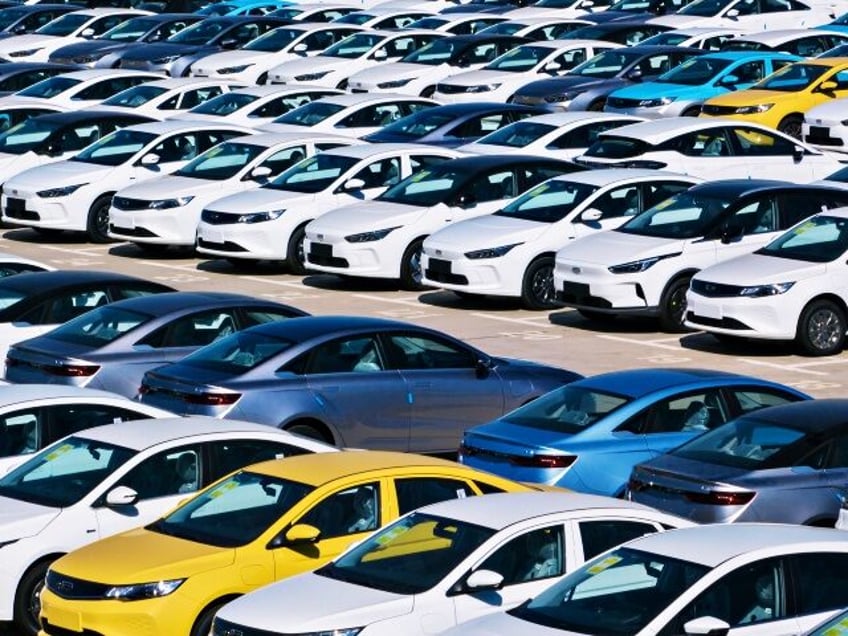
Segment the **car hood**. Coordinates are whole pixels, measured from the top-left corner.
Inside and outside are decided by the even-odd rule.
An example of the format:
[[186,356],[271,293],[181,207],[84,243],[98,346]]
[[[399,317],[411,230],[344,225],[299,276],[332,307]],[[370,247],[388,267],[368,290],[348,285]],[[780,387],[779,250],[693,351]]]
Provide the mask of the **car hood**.
[[682,15],[671,14],[657,17],[651,19],[651,23],[668,26],[674,29],[681,29],[691,27],[704,26],[708,24],[714,24],[721,19],[717,17],[709,17],[689,15],[682,14]]
[[85,55],[100,53],[106,53],[131,46],[136,43],[120,42],[115,42],[91,40],[86,40],[61,47],[52,53],[51,58],[56,58],[65,59]]
[[271,55],[267,52],[259,51],[234,50],[217,53],[207,56],[192,66],[196,70],[202,70],[215,69],[254,63]]
[[755,254],[746,254],[709,267],[696,275],[696,279],[717,283],[746,286],[797,281],[824,274],[827,270],[827,263],[812,263],[791,259]]
[[437,248],[441,247],[465,250],[496,247],[507,244],[530,242],[537,239],[553,226],[552,224],[490,214],[453,223],[440,230],[427,239],[428,247]]
[[713,105],[735,106],[754,105],[779,102],[789,100],[799,100],[799,93],[757,89],[745,89],[747,90],[733,91],[715,97],[709,100],[708,104]]
[[278,630],[280,626],[278,613],[268,608],[275,608],[285,613],[287,632],[312,633],[365,625],[409,614],[413,608],[414,596],[394,594],[317,575],[310,572],[259,589],[228,604],[216,615],[223,620],[261,630]]
[[351,80],[358,81],[366,81],[381,82],[379,81],[413,78],[426,74],[432,69],[446,67],[445,64],[434,66],[422,64],[398,62],[395,62],[368,68],[351,76]]
[[816,119],[832,119],[841,120],[845,118],[845,104],[840,102],[840,100],[833,100],[821,104],[810,109],[805,115],[805,121],[809,124],[816,124]]
[[685,244],[684,240],[661,238],[631,234],[614,231],[602,232],[579,239],[569,244],[557,253],[557,259],[569,262],[578,262],[593,263],[605,266],[673,253],[681,252]]
[[[15,36],[11,38],[0,40],[0,51],[4,52],[9,51],[22,51],[55,44],[58,40],[58,36],[52,36],[33,33]],[[70,42],[76,41],[74,38],[63,38]]]
[[614,78],[606,79],[595,79],[576,76],[571,77],[565,76],[564,77],[545,79],[534,81],[518,90],[518,94],[526,96],[536,96],[543,97],[549,95],[561,94],[573,90],[587,90],[591,88],[600,86],[606,82],[620,84],[623,80]]
[[204,45],[191,45],[172,43],[154,43],[135,46],[128,50],[123,57],[126,60],[152,60],[167,56],[176,55],[188,55],[193,54],[205,48],[215,48]]
[[153,532],[143,528],[136,528],[83,547],[65,556],[56,565],[56,570],[63,574],[89,580],[93,579],[105,583],[125,583],[129,581],[156,581],[188,577],[204,572],[225,567],[233,563],[235,555],[235,549],[217,547]]
[[61,509],[44,506],[8,497],[0,497],[0,543],[8,541],[37,535],[52,521],[60,514]]
[[231,180],[210,180],[179,176],[164,175],[159,177],[155,177],[142,183],[132,185],[119,191],[117,196],[147,200],[155,200],[173,198],[181,196],[212,194],[224,190]]
[[469,71],[450,76],[443,81],[442,83],[457,86],[473,86],[498,82],[508,81],[524,75],[505,71],[486,69],[478,69],[480,70]]
[[274,69],[274,74],[293,77],[302,74],[311,74],[323,71],[329,71],[344,67],[348,63],[353,61],[351,60],[326,56],[318,55],[315,56],[287,61],[281,64]]
[[426,213],[430,209],[417,206],[400,204],[388,202],[370,201],[366,203],[358,203],[337,208],[322,215],[309,224],[309,233],[320,233],[325,232],[329,234],[344,233],[408,225],[412,223]]
[[293,202],[300,201],[304,203],[312,202],[317,198],[314,194],[266,188],[258,188],[245,193],[235,193],[216,200],[207,206],[211,210],[228,213],[245,213],[258,211],[278,209],[283,206],[289,205]]
[[114,167],[74,161],[61,161],[30,169],[12,177],[4,186],[6,193],[18,186],[26,189],[39,190],[83,183],[92,183],[104,178],[112,171]]
[[666,82],[644,82],[624,87],[614,92],[611,97],[617,97],[635,99],[655,99],[665,97],[682,97],[705,98],[713,88],[710,83],[696,86]]

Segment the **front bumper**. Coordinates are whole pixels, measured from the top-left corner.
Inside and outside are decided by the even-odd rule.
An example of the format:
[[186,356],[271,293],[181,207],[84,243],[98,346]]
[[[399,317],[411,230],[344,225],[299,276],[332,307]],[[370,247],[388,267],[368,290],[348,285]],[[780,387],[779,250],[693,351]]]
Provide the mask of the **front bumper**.
[[232,223],[216,225],[201,221],[197,225],[197,241],[196,246],[198,253],[225,258],[240,258],[252,260],[284,260],[287,256],[287,248],[290,237],[295,228],[290,222],[285,222],[284,215],[280,219],[257,223]]
[[422,270],[425,284],[436,286],[445,289],[475,294],[514,297],[520,297],[522,278],[527,264],[517,262],[514,258],[502,257],[476,260],[468,259],[461,253],[440,249],[441,254],[437,256],[430,251],[422,254]]
[[150,209],[129,211],[110,208],[109,236],[115,239],[143,243],[183,246],[191,246],[195,244],[197,227],[204,204],[209,202],[194,200],[185,206],[162,210]]
[[804,122],[802,126],[802,135],[803,141],[820,149],[827,151],[848,152],[848,127],[837,121],[817,120],[812,123]]
[[623,274],[619,275],[609,273],[605,267],[579,263],[564,263],[557,261],[555,268],[554,281],[557,301],[571,307],[615,314],[638,314],[652,316],[659,316],[659,299],[662,289],[644,276]]
[[2,220],[17,225],[54,229],[83,231],[87,229],[88,212],[95,197],[85,192],[90,189],[84,186],[69,196],[50,198],[42,198],[33,191],[15,189],[14,196],[7,195],[5,191],[0,198],[0,208],[2,208]]
[[687,311],[685,324],[690,327],[715,333],[775,340],[789,340],[794,339],[799,312],[788,297],[791,292],[774,297],[755,298],[747,297],[709,297],[690,292],[687,295]]

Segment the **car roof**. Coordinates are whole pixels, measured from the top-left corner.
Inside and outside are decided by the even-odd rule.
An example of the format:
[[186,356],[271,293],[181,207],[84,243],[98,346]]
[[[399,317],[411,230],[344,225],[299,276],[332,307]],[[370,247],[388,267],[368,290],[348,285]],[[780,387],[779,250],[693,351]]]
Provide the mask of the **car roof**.
[[799,184],[775,180],[750,178],[752,179],[731,179],[710,181],[693,186],[692,190],[698,192],[711,191],[721,196],[732,197],[739,197],[764,190],[774,191],[779,190],[796,191],[800,189],[807,190],[815,190],[823,192],[845,192],[845,188],[834,187],[823,184]]
[[445,114],[457,117],[493,111],[515,110],[531,112],[542,114],[544,110],[540,108],[518,104],[498,102],[465,102],[459,103],[439,105],[432,108],[422,110],[409,116],[419,115],[423,113],[436,114]]
[[339,143],[343,145],[365,145],[360,140],[331,133],[311,133],[306,136],[300,132],[267,132],[263,129],[260,134],[248,133],[242,136],[230,138],[226,142],[244,143],[269,148],[280,145],[288,145],[296,143]]
[[848,426],[848,399],[842,398],[831,398],[829,399],[818,399],[773,406],[763,410],[750,413],[744,415],[745,419],[755,419],[805,431],[809,433],[825,432],[841,426]]
[[139,124],[154,121],[153,119],[144,115],[130,112],[109,110],[108,106],[101,109],[86,109],[44,114],[37,116],[37,120],[41,122],[54,122],[60,124],[72,124],[89,121],[99,121],[106,117],[120,117],[123,119],[137,119]]
[[688,180],[701,181],[688,175],[665,170],[630,168],[600,168],[598,169],[582,171],[554,177],[549,181],[561,181],[576,182],[603,187],[634,179],[669,179],[680,178]]
[[160,79],[150,81],[143,84],[143,86],[158,87],[169,89],[189,88],[197,85],[214,84],[228,84],[232,81],[222,78],[214,78],[189,76],[187,77],[164,77]]
[[139,10],[128,8],[106,7],[96,7],[92,8],[82,8],[79,10],[71,12],[74,14],[88,15],[92,17],[99,17],[118,14],[128,14],[137,16],[154,15],[153,12]]
[[167,134],[175,132],[214,129],[231,129],[237,131],[243,131],[246,135],[252,130],[244,126],[225,122],[209,122],[200,120],[184,119],[170,119],[172,120],[155,121],[134,125],[127,128],[135,131],[151,133],[157,135]]
[[746,34],[730,40],[726,43],[731,44],[737,41],[756,42],[771,45],[786,43],[791,41],[799,37],[805,37],[828,34],[845,36],[844,33],[834,30],[830,30],[823,26],[813,29],[802,28],[790,29],[783,29]]
[[38,3],[40,4],[24,5],[13,5],[0,7],[0,10],[8,8],[13,8],[17,10],[21,10],[24,12],[35,12],[38,10],[48,10],[65,9],[74,10],[74,5],[58,3]]
[[0,279],[0,288],[21,289],[35,289],[40,293],[70,285],[82,284],[101,281],[118,283],[125,282],[148,282],[152,285],[160,285],[165,289],[165,285],[134,276],[108,271],[86,270],[71,270],[67,269],[43,272],[30,272],[22,273]]
[[574,123],[592,121],[604,121],[624,118],[625,119],[634,118],[632,123],[637,123],[644,120],[636,116],[620,113],[597,111],[583,111],[568,111],[551,113],[536,115],[522,119],[515,123],[536,123],[553,125],[559,127],[568,125]]
[[699,384],[715,381],[735,381],[741,383],[763,383],[764,381],[757,378],[714,369],[682,368],[635,368],[615,371],[591,376],[575,381],[574,385],[611,391],[615,393],[635,397],[672,387],[681,387],[688,384]]
[[739,50],[729,50],[727,51],[708,52],[702,57],[707,58],[721,60],[727,60],[733,62],[743,61],[748,59],[757,60],[764,58],[778,58],[776,59],[790,58],[796,61],[799,57],[785,52],[775,51],[761,51]]
[[177,291],[130,298],[110,303],[109,307],[119,308],[141,312],[154,316],[165,315],[174,311],[195,308],[200,310],[210,306],[242,306],[246,305],[281,306],[273,300],[253,297],[245,295],[226,292],[202,291]]
[[716,128],[731,125],[742,125],[759,128],[764,131],[772,130],[750,122],[743,122],[726,118],[714,117],[705,118],[685,117],[665,117],[619,127],[599,133],[601,137],[609,136],[618,137],[629,137],[655,145],[673,137],[707,128]]
[[387,319],[362,316],[323,315],[288,319],[284,321],[266,323],[248,328],[255,333],[262,333],[281,336],[287,339],[299,342],[338,331],[366,329],[376,330],[413,328],[420,329],[409,323]]
[[342,93],[342,94],[326,96],[320,99],[320,103],[331,103],[345,106],[346,107],[363,104],[384,102],[391,103],[399,100],[404,101],[420,101],[436,103],[429,99],[407,94],[379,93]]
[[[24,72],[29,70],[44,69],[55,69],[82,70],[78,66],[60,63],[46,62],[2,62],[0,65],[0,76],[11,73]],[[31,5],[34,6],[41,6],[39,5]]]
[[696,47],[671,45],[659,45],[641,44],[643,45],[627,46],[626,51],[634,53],[638,53],[646,56],[661,53],[673,53],[682,52],[692,54],[705,54],[710,52]]
[[419,144],[411,143],[380,143],[376,144],[360,143],[356,143],[348,146],[342,146],[322,151],[322,154],[341,155],[348,157],[359,159],[369,158],[384,153],[407,152],[418,152],[425,154],[438,151],[437,149]]
[[[332,91],[336,90],[329,87],[317,87],[313,85],[286,84],[284,85],[274,84],[257,85],[235,88],[231,93],[251,95],[261,97],[269,95],[286,95],[306,91],[314,92],[326,90]],[[224,95],[230,94],[226,92]]]
[[63,78],[75,79],[83,81],[104,78],[124,76],[139,76],[156,77],[161,75],[152,72],[128,69],[100,68],[86,69],[71,71],[62,75]]
[[528,43],[532,41],[527,38],[519,36],[502,34],[484,33],[479,32],[474,34],[451,35],[443,39],[460,47],[477,44],[481,42],[495,42],[499,41],[519,43]]

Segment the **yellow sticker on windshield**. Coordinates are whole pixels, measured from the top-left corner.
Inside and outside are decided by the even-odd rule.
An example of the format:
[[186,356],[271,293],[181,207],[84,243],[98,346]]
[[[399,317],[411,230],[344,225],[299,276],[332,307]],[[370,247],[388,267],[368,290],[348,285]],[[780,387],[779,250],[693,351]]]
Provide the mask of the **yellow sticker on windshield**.
[[841,636],[848,633],[848,617],[845,617],[837,623],[829,627],[824,631],[822,632],[822,636]]
[[70,451],[74,448],[72,444],[64,444],[57,448],[45,457],[45,461],[54,461],[62,455]]
[[215,498],[219,497],[236,488],[238,484],[234,481],[230,481],[222,484],[209,493],[209,498]]
[[812,221],[808,221],[799,226],[795,229],[794,234],[799,235],[812,230],[817,227],[816,223]]
[[543,184],[539,186],[528,192],[528,196],[538,196],[542,194],[548,190],[550,186],[547,184]]
[[600,573],[618,563],[622,560],[622,557],[611,555],[587,569],[590,574],[596,574]]
[[410,179],[410,182],[415,183],[419,182],[424,179],[430,176],[430,172],[426,170],[423,170],[413,175]]
[[399,525],[388,530],[376,538],[375,541],[378,545],[383,546],[391,542],[400,536],[408,532],[409,528],[404,525]]

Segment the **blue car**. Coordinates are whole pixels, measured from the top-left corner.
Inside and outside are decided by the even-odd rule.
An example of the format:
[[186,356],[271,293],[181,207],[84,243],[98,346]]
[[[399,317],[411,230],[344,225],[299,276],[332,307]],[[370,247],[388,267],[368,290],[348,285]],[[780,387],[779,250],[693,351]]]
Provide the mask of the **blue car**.
[[845,33],[848,33],[848,13],[844,13],[831,22],[826,24],[821,25],[814,28],[824,29],[830,31],[837,31]]
[[748,88],[784,66],[804,58],[786,53],[762,51],[728,51],[699,56],[688,60],[652,81],[644,82],[619,89],[611,93],[603,110],[610,112],[630,114],[647,118],[655,118],[679,116],[697,116],[703,103],[712,97],[732,91]]
[[491,422],[467,430],[459,450],[459,460],[464,464],[520,481],[549,484],[589,493],[618,496],[623,492],[633,466],[673,449],[681,444],[738,416],[763,407],[810,399],[807,395],[789,387],[752,377],[711,370],[687,369],[637,369],[620,371],[584,378],[557,389]]
[[196,11],[197,14],[204,16],[257,16],[266,15],[278,9],[288,6],[293,3],[288,0],[225,0],[227,1],[210,4]]

